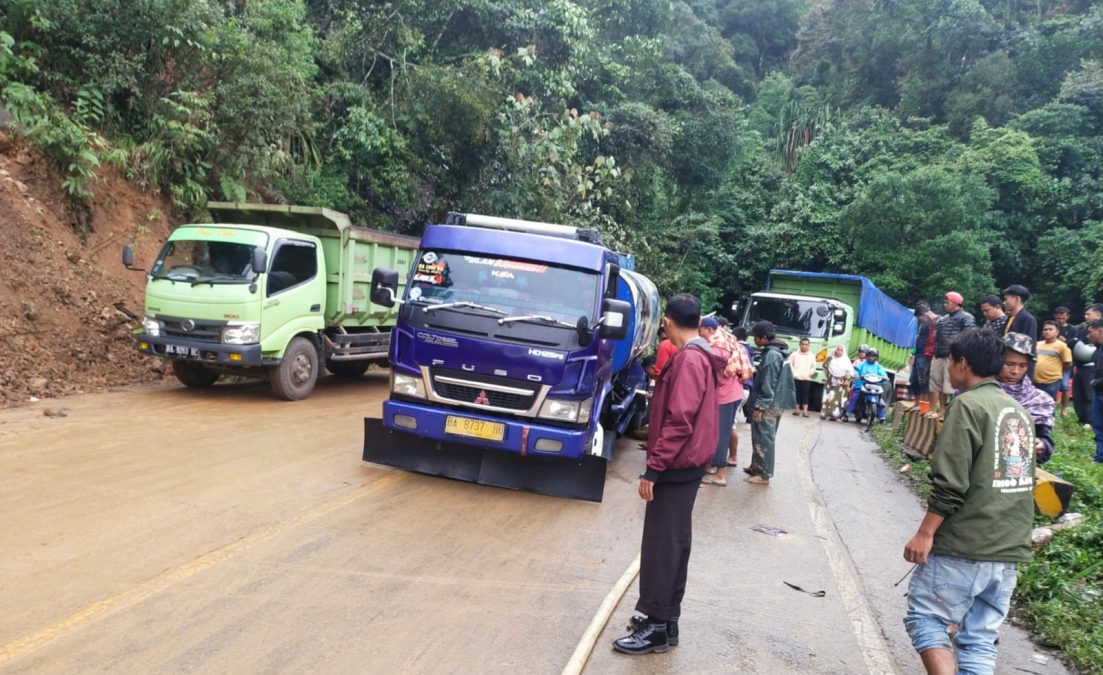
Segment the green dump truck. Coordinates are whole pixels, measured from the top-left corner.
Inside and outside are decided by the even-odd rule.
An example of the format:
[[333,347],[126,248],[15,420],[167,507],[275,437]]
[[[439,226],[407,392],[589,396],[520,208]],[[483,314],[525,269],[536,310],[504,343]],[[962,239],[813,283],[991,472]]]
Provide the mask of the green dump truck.
[[[287,400],[303,399],[313,391],[322,364],[338,377],[360,377],[373,360],[386,360],[397,310],[370,302],[371,274],[376,267],[397,270],[401,290],[418,246],[419,239],[355,227],[345,214],[323,208],[214,202],[207,205],[212,223],[182,225],[172,232],[147,274],[145,313],[136,341],[137,350],[172,361],[175,375],[187,387],[210,387],[224,374],[266,378],[277,396]],[[130,268],[133,264],[133,248],[124,246],[123,261]]]
[[[795,351],[801,338],[807,338],[819,364],[823,363],[829,353],[839,344],[845,345],[851,358],[855,358],[860,345],[865,344],[878,349],[880,362],[893,377],[907,365],[916,334],[917,322],[912,311],[880,290],[867,278],[855,275],[783,270],[770,270],[766,290],[752,294],[745,303],[742,323],[747,327],[760,320],[768,320],[776,325],[778,336]],[[822,399],[816,390],[822,393],[823,371],[821,364],[816,376],[812,400],[817,403]]]

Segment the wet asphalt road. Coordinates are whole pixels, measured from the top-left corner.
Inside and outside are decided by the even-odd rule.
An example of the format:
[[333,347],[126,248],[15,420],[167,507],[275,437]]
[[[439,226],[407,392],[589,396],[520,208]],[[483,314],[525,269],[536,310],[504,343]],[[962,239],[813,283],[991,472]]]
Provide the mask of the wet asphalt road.
[[[83,396],[0,412],[0,600],[0,672],[245,673],[307,672],[557,673],[563,668],[598,607],[637,554],[643,509],[635,487],[644,456],[633,441],[620,441],[602,505],[557,499],[400,472],[360,462],[363,416],[379,414],[387,376],[378,372],[355,384],[326,380],[306,402],[274,401],[263,384],[220,385],[204,393],[172,387]],[[695,513],[695,542],[682,623],[682,644],[666,654],[633,658],[614,654],[608,646],[632,612],[637,590],[631,585],[596,645],[586,673],[811,673],[918,672],[900,622],[903,588],[890,587],[909,568],[899,555],[923,510],[853,427],[787,417],[779,438],[778,476],[768,489],[741,483],[701,489]],[[1019,634],[1004,630],[1000,672],[1061,673],[1054,662],[1040,666]],[[787,534],[775,537],[749,529],[756,524],[782,528]],[[827,594],[821,598],[795,591],[782,582]],[[46,418],[44,408],[66,414]]]

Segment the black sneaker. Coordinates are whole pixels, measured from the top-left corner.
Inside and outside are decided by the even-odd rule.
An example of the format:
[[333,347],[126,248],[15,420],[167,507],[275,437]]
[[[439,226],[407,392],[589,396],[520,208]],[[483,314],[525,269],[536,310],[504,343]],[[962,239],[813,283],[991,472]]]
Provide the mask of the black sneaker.
[[661,653],[667,651],[670,645],[665,621],[653,622],[649,619],[645,619],[642,626],[634,631],[629,635],[614,641],[613,645],[615,650],[629,655],[640,655],[655,652]]
[[[666,622],[667,626],[668,642],[670,646],[677,646],[679,641],[678,637],[679,631],[678,624],[678,620],[670,620]],[[644,616],[634,615],[629,619],[628,630],[635,631],[644,626],[649,619]]]

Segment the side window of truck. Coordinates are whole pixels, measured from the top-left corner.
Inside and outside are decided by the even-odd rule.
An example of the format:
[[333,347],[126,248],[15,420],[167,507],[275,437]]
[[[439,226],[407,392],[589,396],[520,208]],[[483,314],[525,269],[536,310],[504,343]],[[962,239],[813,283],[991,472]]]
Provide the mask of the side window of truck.
[[306,282],[315,277],[318,272],[316,249],[313,243],[288,240],[278,242],[274,257],[268,274],[267,287],[267,295],[271,296]]

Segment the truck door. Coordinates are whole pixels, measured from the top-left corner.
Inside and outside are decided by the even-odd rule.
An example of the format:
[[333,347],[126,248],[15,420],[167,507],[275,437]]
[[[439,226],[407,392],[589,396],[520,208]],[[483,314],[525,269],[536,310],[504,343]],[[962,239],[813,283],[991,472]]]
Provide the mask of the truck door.
[[324,286],[325,280],[319,261],[318,248],[314,242],[289,239],[284,239],[276,241],[268,272],[265,278],[265,300],[262,321],[262,341],[269,336],[281,338],[276,341],[279,350],[295,334],[304,330],[316,331],[323,327]]

